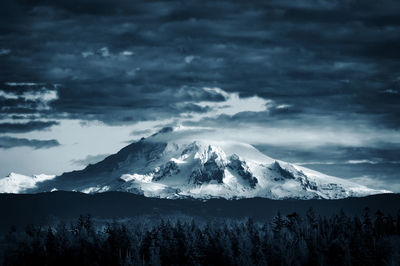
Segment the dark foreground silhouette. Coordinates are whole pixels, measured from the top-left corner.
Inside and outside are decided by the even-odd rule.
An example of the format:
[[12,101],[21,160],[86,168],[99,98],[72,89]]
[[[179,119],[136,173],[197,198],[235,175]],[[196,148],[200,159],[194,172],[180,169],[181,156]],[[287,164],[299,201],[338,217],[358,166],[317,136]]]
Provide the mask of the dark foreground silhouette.
[[90,216],[81,216],[73,223],[66,225],[62,223],[52,227],[28,226],[22,231],[13,228],[1,238],[2,264],[7,265],[400,265],[400,212],[395,217],[378,211],[372,215],[367,208],[362,215],[349,217],[342,211],[328,218],[319,216],[311,208],[304,216],[293,213],[284,216],[278,213],[268,222],[257,222],[251,219],[243,220],[230,220],[223,222],[198,222],[194,220],[161,220],[153,225],[132,222],[128,223],[111,222],[103,225],[96,224]]
[[124,192],[109,192],[90,195],[76,192],[59,192],[32,194],[0,194],[0,213],[3,214],[0,220],[0,232],[6,232],[13,224],[19,230],[29,224],[41,225],[45,226],[59,220],[68,223],[82,214],[90,213],[93,217],[104,219],[121,218],[138,219],[138,217],[150,216],[158,222],[161,218],[184,216],[194,217],[197,221],[201,219],[211,220],[216,219],[243,219],[250,217],[261,222],[269,220],[279,211],[285,215],[294,212],[304,215],[309,208],[313,208],[318,215],[329,217],[342,210],[348,215],[361,215],[365,207],[370,208],[372,214],[379,210],[396,217],[400,203],[400,194],[386,194],[376,195],[360,198],[348,198],[340,200],[296,200],[292,199],[282,200],[274,200],[263,198],[256,198],[232,200],[220,199],[212,199],[204,201],[187,198],[173,200],[167,199],[151,198]]

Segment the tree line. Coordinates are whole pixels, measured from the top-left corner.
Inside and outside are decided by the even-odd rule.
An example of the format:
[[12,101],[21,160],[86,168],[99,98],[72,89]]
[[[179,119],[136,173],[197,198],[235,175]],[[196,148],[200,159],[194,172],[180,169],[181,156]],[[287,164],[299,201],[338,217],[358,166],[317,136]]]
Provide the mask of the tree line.
[[249,219],[240,221],[230,220],[223,222],[215,222],[201,223],[194,220],[162,220],[153,226],[140,223],[130,225],[115,221],[102,226],[96,226],[91,216],[80,216],[77,221],[68,225],[61,223],[55,226],[44,228],[39,226],[29,225],[22,232],[13,228],[1,238],[2,265],[174,265],[400,265],[400,211],[396,218],[378,211],[372,216],[367,208],[362,216],[349,217],[342,211],[332,217],[320,217],[311,209],[303,216],[293,213],[284,216],[279,213],[270,221],[263,223]]

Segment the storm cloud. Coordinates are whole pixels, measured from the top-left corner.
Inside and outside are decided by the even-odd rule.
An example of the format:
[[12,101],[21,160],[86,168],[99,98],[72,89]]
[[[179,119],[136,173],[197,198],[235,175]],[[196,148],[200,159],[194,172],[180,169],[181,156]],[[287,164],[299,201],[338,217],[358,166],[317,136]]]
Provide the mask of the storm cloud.
[[[236,1],[167,1],[136,1],[134,6],[130,1],[102,1],[35,1],[33,5],[25,1],[2,1],[2,48],[11,51],[2,55],[2,72],[0,79],[6,82],[46,82],[60,85],[58,89],[59,99],[52,104],[55,111],[75,118],[98,119],[108,123],[121,123],[177,116],[188,108],[195,112],[204,112],[194,106],[175,108],[189,97],[204,100],[213,96],[195,92],[206,86],[219,87],[229,92],[239,92],[241,96],[256,95],[294,106],[299,112],[312,113],[328,112],[355,113],[369,116],[370,121],[398,129],[400,113],[396,103],[399,99],[400,71],[400,53],[395,44],[400,42],[398,11],[400,4],[394,1],[267,1],[240,2]],[[217,96],[212,100],[222,100]]]

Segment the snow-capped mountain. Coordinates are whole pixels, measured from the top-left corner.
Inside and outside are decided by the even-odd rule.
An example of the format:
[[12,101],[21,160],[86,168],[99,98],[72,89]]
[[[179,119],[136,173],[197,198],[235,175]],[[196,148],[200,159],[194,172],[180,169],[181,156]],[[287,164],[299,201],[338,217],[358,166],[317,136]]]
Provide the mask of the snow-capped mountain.
[[129,145],[98,163],[88,166],[82,170],[65,173],[60,176],[30,182],[26,177],[22,178],[30,185],[24,186],[17,186],[19,190],[9,190],[3,192],[36,192],[56,190],[71,190],[92,193],[110,191],[126,191],[151,197],[174,198],[185,197],[204,198],[221,197],[230,199],[235,198],[263,197],[275,199],[291,198],[306,199],[316,198],[335,199],[353,196],[361,196],[391,192],[383,190],[376,190],[338,178],[330,176],[296,165],[273,159],[265,155],[249,144],[227,141],[214,141],[199,139],[182,138],[171,128],[166,128],[151,136]]

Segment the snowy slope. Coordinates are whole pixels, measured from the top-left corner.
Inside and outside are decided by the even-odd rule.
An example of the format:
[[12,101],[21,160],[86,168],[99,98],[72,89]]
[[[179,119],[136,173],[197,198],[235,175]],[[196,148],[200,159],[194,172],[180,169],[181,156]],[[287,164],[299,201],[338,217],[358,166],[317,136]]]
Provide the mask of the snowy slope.
[[235,198],[264,197],[275,199],[291,198],[304,199],[318,198],[333,199],[391,192],[382,190],[375,190],[339,178],[328,176],[312,170],[268,157],[249,144],[227,141],[214,141],[201,139],[181,138],[173,129],[167,128],[148,138],[130,144],[117,153],[108,157],[97,164],[91,165],[80,171],[69,172],[53,179],[42,182],[29,183],[13,191],[17,192],[28,192],[51,191],[52,189],[81,191],[87,193],[92,193],[108,191],[126,191],[151,197],[174,198],[185,197],[204,198],[221,197],[230,199]]
[[42,182],[53,179],[56,175],[47,175],[43,174],[31,176],[27,176],[19,174],[14,173],[10,173],[6,178],[0,179],[0,192],[3,193],[20,193],[25,191],[29,189],[33,189],[37,188],[37,185]]

